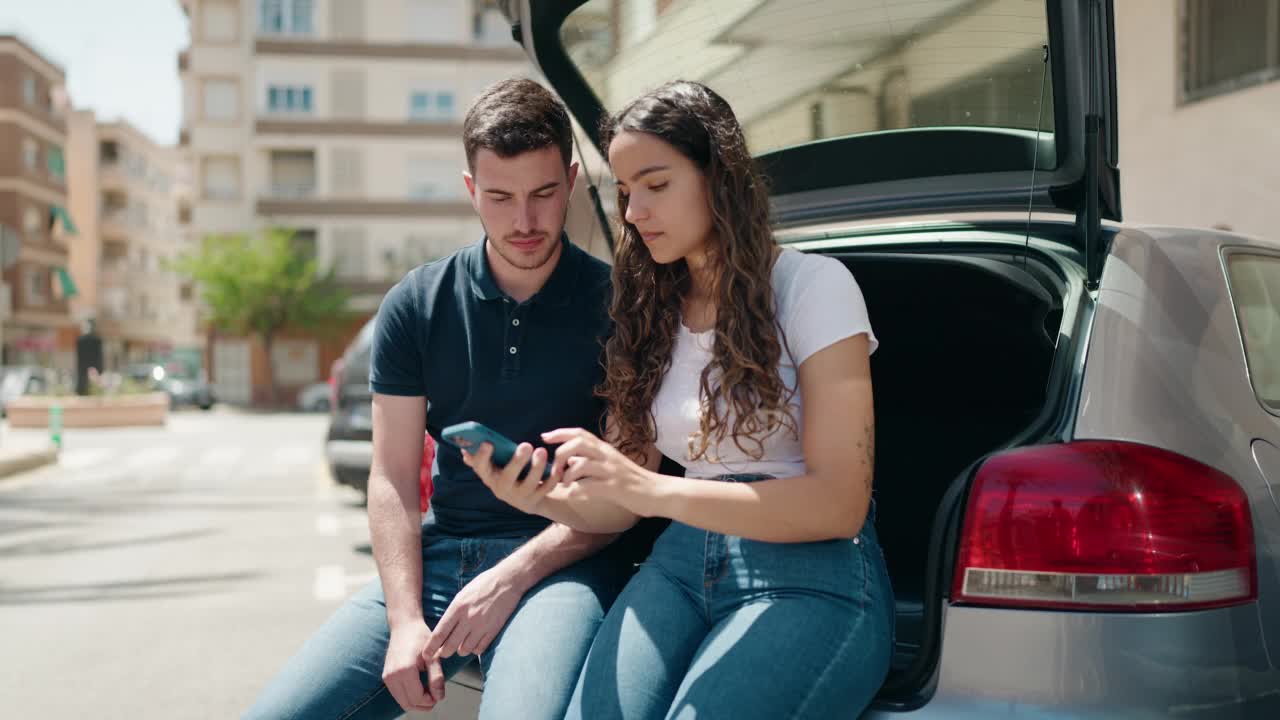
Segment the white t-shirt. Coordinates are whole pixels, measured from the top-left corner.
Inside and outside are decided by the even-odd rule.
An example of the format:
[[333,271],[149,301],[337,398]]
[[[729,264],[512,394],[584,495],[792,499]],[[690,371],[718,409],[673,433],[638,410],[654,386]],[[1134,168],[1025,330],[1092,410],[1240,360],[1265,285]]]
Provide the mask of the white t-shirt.
[[[778,477],[799,476],[806,472],[801,440],[784,427],[763,440],[763,458],[757,462],[739,448],[730,435],[695,463],[689,460],[689,438],[700,430],[700,376],[712,356],[713,331],[694,333],[681,324],[673,350],[672,363],[654,400],[653,412],[657,433],[656,447],[665,455],[685,466],[687,477],[707,478],[730,473],[768,474]],[[777,317],[790,346],[791,358],[784,347],[778,372],[788,391],[796,389],[797,367],[815,353],[843,339],[866,333],[873,353],[878,345],[871,327],[862,292],[850,273],[838,259],[783,249],[771,270]],[[802,430],[802,400],[798,392],[793,393],[791,409],[797,430]],[[747,440],[742,443],[748,449],[756,448],[755,442]],[[718,458],[719,462],[708,461],[707,456]]]

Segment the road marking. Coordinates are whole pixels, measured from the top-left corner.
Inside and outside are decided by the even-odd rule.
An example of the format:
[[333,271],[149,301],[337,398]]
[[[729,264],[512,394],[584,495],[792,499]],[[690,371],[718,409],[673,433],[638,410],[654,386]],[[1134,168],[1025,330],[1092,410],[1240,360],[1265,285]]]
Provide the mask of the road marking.
[[59,455],[58,466],[68,470],[81,470],[93,467],[101,464],[109,458],[115,455],[115,450],[111,448],[85,448],[79,449],[62,451]]
[[340,523],[336,515],[329,513],[323,513],[316,516],[315,525],[316,532],[323,536],[336,536],[340,529]]
[[298,446],[288,446],[276,449],[272,454],[270,462],[274,465],[301,465],[313,461],[319,450]]
[[315,529],[318,534],[325,536],[335,536],[344,530],[367,530],[368,526],[367,517],[363,514],[340,516],[334,513],[325,512],[317,515],[315,521]]
[[324,501],[330,500],[334,496],[335,484],[329,467],[326,462],[317,462],[315,468],[315,477],[314,492],[317,500]]
[[344,579],[345,583],[348,588],[357,587],[361,587],[378,578],[377,572],[369,572],[346,576]]
[[171,463],[178,458],[179,452],[177,448],[171,447],[149,447],[138,451],[130,455],[124,464],[131,468],[140,468]]
[[202,465],[222,466],[235,464],[244,454],[244,450],[236,446],[218,446],[207,450],[201,454],[198,463]]
[[338,565],[316,567],[313,593],[316,600],[335,600],[343,597],[346,591],[345,572],[342,566]]
[[378,577],[376,572],[348,575],[342,565],[325,565],[316,568],[313,589],[313,594],[316,600],[331,601],[344,598],[352,588],[363,586]]

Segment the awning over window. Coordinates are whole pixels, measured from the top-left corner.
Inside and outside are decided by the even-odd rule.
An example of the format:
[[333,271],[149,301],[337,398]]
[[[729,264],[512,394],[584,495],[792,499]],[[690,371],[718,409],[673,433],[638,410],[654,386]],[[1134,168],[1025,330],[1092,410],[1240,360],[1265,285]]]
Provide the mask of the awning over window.
[[64,231],[69,234],[74,235],[78,234],[78,231],[70,216],[69,212],[63,207],[58,205],[52,205],[50,208],[48,225],[51,232],[60,222]]
[[78,289],[67,268],[63,267],[58,267],[54,269],[63,299],[68,299],[79,294]]

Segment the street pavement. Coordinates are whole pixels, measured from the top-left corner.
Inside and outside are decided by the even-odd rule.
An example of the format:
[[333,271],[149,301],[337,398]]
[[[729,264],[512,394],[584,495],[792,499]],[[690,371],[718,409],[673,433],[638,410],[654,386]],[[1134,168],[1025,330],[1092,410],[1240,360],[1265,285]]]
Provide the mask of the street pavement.
[[[176,412],[164,428],[66,430],[58,464],[0,480],[0,716],[16,718],[238,718],[279,667],[351,592],[376,578],[365,513],[357,493],[333,484],[322,458],[326,414],[254,414],[216,408],[211,412]],[[426,717],[449,720],[475,717],[476,694],[452,684],[445,704]],[[0,446],[36,446],[47,440],[44,431],[5,429]]]

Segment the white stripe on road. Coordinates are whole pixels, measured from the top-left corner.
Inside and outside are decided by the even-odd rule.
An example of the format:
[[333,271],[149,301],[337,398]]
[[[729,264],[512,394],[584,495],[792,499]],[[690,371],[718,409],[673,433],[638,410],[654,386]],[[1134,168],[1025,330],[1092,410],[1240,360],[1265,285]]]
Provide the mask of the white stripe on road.
[[329,513],[324,513],[316,516],[315,527],[317,534],[325,536],[336,536],[340,529],[340,523],[336,515]]
[[335,482],[332,476],[329,466],[326,462],[317,462],[314,472],[315,483],[314,487],[316,500],[327,501],[333,497],[335,490]]
[[128,468],[137,469],[171,463],[178,458],[179,452],[177,448],[171,447],[150,447],[138,451],[130,455],[124,463]]
[[272,454],[270,462],[273,465],[299,465],[306,464],[314,460],[319,450],[300,446],[289,446],[276,449]]
[[110,448],[81,448],[83,449],[67,450],[59,453],[58,465],[62,468],[69,470],[82,470],[102,464],[115,454],[115,450]]
[[313,593],[316,600],[334,600],[343,597],[346,591],[345,572],[342,566],[334,565],[316,567]]
[[377,577],[376,573],[367,573],[348,576],[344,568],[338,564],[316,567],[313,593],[316,600],[336,600],[344,598],[350,588],[363,585]]
[[230,465],[234,464],[243,456],[244,452],[242,448],[235,446],[218,446],[207,450],[200,456],[198,464],[202,465],[219,466]]
[[364,515],[353,515],[341,517],[333,513],[321,513],[316,516],[315,527],[317,534],[325,536],[335,536],[345,529],[352,529],[367,530],[368,526],[367,519]]

